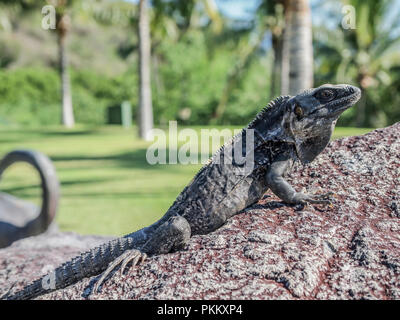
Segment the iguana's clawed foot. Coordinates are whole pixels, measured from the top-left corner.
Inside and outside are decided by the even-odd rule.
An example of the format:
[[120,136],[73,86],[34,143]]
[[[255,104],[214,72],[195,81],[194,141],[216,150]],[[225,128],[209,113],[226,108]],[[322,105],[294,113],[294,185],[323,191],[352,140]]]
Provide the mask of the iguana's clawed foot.
[[299,203],[304,204],[317,204],[332,205],[332,201],[331,200],[334,195],[334,193],[333,192],[329,192],[325,194],[316,195],[302,194],[300,194],[299,199],[300,200]]
[[110,263],[108,267],[97,282],[94,287],[93,292],[97,292],[100,286],[104,281],[107,276],[119,265],[122,263],[121,270],[121,275],[122,275],[128,263],[132,261],[132,266],[138,265],[139,261],[142,262],[147,258],[147,255],[139,250],[133,249],[134,250],[129,250],[125,252],[120,256],[112,262]]
[[124,258],[121,268],[120,272],[122,276],[125,269],[128,264],[128,263],[132,261],[132,266],[134,266],[138,264],[140,259],[140,262],[144,262],[147,257],[147,255],[146,254],[136,250],[132,250],[135,251],[137,251],[129,254]]

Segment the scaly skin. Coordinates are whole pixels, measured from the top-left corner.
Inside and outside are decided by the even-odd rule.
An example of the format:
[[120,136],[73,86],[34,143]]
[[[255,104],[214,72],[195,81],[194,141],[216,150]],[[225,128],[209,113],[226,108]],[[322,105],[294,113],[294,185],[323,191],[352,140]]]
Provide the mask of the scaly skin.
[[[358,88],[346,85],[325,85],[319,88],[307,90],[293,97],[280,97],[272,102],[239,134],[217,152],[207,165],[203,167],[188,186],[184,189],[164,216],[157,222],[147,227],[94,249],[75,258],[56,269],[56,286],[49,289],[42,288],[40,279],[13,295],[5,295],[9,299],[29,299],[65,287],[82,279],[105,271],[92,290],[97,291],[102,282],[113,269],[122,264],[121,273],[130,261],[134,266],[148,255],[162,254],[181,249],[187,243],[192,235],[211,233],[220,227],[231,217],[259,200],[269,188],[284,202],[292,204],[305,204],[310,203],[329,204],[329,195],[309,195],[297,192],[282,178],[296,160],[305,163],[313,161],[317,155],[323,151],[330,139],[337,120],[342,112],[356,103],[362,94]],[[223,161],[234,157],[235,153],[244,150],[252,152],[246,154],[247,161],[252,153],[254,158],[252,170],[244,172],[243,165],[234,161]],[[247,145],[245,137],[253,131],[254,143]]]

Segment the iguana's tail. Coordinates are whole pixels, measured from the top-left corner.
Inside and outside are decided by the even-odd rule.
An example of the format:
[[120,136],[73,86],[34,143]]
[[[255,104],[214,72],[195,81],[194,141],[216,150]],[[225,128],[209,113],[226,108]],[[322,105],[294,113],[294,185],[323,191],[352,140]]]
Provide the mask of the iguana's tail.
[[20,162],[25,162],[30,164],[38,171],[41,180],[42,198],[42,206],[39,215],[25,226],[24,229],[19,238],[30,236],[37,235],[45,231],[55,217],[57,209],[59,197],[59,184],[54,167],[50,159],[40,152],[28,150],[16,150],[7,154],[0,162],[0,178],[6,169],[15,163]]
[[127,250],[135,248],[137,244],[135,237],[127,236],[112,240],[106,243],[81,254],[63,264],[53,271],[33,282],[14,294],[6,294],[0,299],[13,300],[26,300],[64,288],[77,282],[85,278],[99,274],[107,268],[108,264],[114,260]]

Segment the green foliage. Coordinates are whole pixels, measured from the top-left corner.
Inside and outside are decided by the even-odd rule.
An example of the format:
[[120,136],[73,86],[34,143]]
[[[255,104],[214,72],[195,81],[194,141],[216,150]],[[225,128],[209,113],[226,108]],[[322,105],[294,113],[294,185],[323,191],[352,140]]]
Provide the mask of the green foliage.
[[[356,29],[345,30],[339,26],[334,30],[327,29],[323,26],[318,26],[314,32],[315,38],[316,76],[317,84],[330,82],[355,84],[363,90],[363,96],[356,108],[352,108],[341,117],[339,125],[349,125],[383,127],[400,120],[399,113],[393,110],[394,101],[398,101],[398,93],[400,88],[396,80],[399,76],[400,58],[399,52],[400,44],[399,32],[400,22],[400,12],[396,11],[396,7],[392,1],[388,0],[375,1],[371,0],[343,0],[343,3],[354,6],[356,15]],[[342,17],[338,12],[338,22]]]
[[[155,126],[175,120],[187,125],[222,124],[246,124],[271,98],[272,50],[263,43],[264,52],[254,42],[254,35],[264,35],[263,24],[270,26],[265,41],[283,28],[277,18],[275,4],[281,1],[260,1],[259,8],[251,21],[240,23],[223,18],[222,30],[216,33],[212,26],[213,16],[206,5],[209,1],[154,0],[150,9],[152,45],[152,81]],[[350,83],[363,87],[364,99],[340,118],[340,125],[384,126],[400,120],[400,100],[399,19],[392,14],[392,20],[388,16],[393,7],[390,0],[342,0],[356,7],[357,30],[345,30],[339,25],[343,16],[338,5],[336,14],[329,12],[337,22],[337,28],[327,28],[322,25],[314,26],[315,86],[325,83]],[[106,120],[106,108],[130,100],[135,117],[138,100],[138,89],[136,19],[136,3],[121,1],[75,1],[68,11],[73,22],[67,42],[73,104],[76,122],[88,124],[103,124]],[[56,37],[54,33],[40,29],[41,12],[38,8],[46,1],[22,0],[0,0],[0,123],[31,125],[59,124],[61,104]]]
[[[227,80],[227,76],[235,64],[237,55],[229,43],[224,46],[216,47],[210,53],[208,44],[210,39],[205,33],[195,30],[189,30],[179,42],[165,41],[160,44],[154,55],[157,62],[153,67],[153,94],[154,116],[156,125],[166,123],[170,120],[177,120],[185,124],[209,124],[214,114]],[[3,123],[16,123],[26,125],[43,125],[58,124],[60,120],[60,82],[57,70],[46,68],[35,67],[10,70],[0,70],[0,117]],[[131,101],[135,117],[138,96],[136,63],[131,68],[116,76],[100,74],[94,70],[70,70],[73,105],[77,123],[94,124],[104,124],[106,120],[106,107],[118,105],[125,100]],[[229,98],[226,112],[220,120],[220,124],[245,124],[268,102],[268,79],[265,72],[269,67],[269,59],[257,53],[235,85]]]
[[[210,40],[206,33],[193,30],[186,33],[178,43],[164,41],[157,50],[158,68],[153,88],[154,96],[154,106],[156,122],[165,123],[169,120],[177,119],[186,124],[209,124],[213,117],[227,80],[227,76],[231,71],[236,62],[237,54],[231,49],[230,44],[213,49],[211,56],[207,46]],[[265,105],[268,98],[268,79],[265,71],[268,66],[268,57],[259,56],[250,63],[246,72],[237,83],[229,99],[226,113],[219,123],[243,124],[247,122]],[[189,112],[190,117],[183,117],[184,111]]]
[[245,75],[241,78],[237,87],[233,91],[228,102],[227,111],[225,112],[221,124],[232,124],[241,125],[250,121],[261,109],[267,105],[270,100],[276,97],[269,97],[270,88],[269,73],[266,73],[265,70],[270,70],[271,66],[271,60],[268,55],[265,59],[255,59],[250,65]]
[[106,120],[105,115],[106,115],[105,108],[119,104],[125,100],[136,101],[137,97],[136,82],[136,72],[128,72],[116,77],[112,77],[102,76],[92,71],[74,71],[72,74],[73,100],[75,115],[78,123],[95,124],[104,124]]
[[[60,82],[58,72],[52,69],[34,68],[24,68],[13,71],[0,71],[0,118],[2,123],[16,123],[26,125],[45,125],[58,124],[60,120]],[[135,77],[128,73],[112,78],[89,71],[73,71],[71,77],[72,81],[74,110],[78,123],[95,124],[105,124],[105,108],[111,105],[117,104],[124,100],[136,101],[136,92],[131,89],[135,87]]]
[[156,118],[159,122],[163,123],[169,120],[179,119],[179,115],[182,110],[189,109],[191,114],[188,119],[180,119],[189,124],[197,123],[203,124],[208,122],[217,104],[224,85],[226,74],[232,62],[232,55],[228,52],[221,52],[214,55],[213,59],[209,59],[207,52],[204,35],[200,32],[193,31],[188,33],[177,43],[162,43],[158,51],[159,58],[162,62],[159,68],[159,82],[154,81],[154,106]]
[[7,123],[34,124],[48,124],[57,122],[60,113],[57,101],[59,98],[59,80],[56,72],[49,69],[22,69],[13,71],[0,71],[0,117],[2,121]]

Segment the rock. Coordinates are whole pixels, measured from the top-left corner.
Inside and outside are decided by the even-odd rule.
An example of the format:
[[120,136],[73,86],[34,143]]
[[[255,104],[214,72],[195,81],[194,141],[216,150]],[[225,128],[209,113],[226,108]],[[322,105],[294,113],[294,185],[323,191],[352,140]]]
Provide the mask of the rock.
[[[269,192],[259,203],[232,218],[220,229],[209,235],[193,237],[184,251],[152,257],[121,275],[116,271],[101,288],[101,293],[91,294],[92,286],[97,277],[86,279],[65,289],[43,296],[38,299],[400,299],[400,123],[391,127],[378,130],[361,137],[351,137],[331,142],[328,148],[312,163],[304,167],[298,164],[288,178],[298,191],[305,187],[308,192],[332,191],[336,194],[332,208],[318,205],[301,208],[286,205]],[[106,240],[105,238],[81,236],[69,233],[58,233],[21,240],[0,251],[0,294],[5,292],[14,281],[17,289],[43,274],[48,265],[55,266],[78,253]]]

